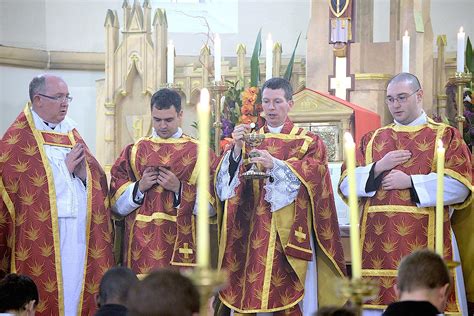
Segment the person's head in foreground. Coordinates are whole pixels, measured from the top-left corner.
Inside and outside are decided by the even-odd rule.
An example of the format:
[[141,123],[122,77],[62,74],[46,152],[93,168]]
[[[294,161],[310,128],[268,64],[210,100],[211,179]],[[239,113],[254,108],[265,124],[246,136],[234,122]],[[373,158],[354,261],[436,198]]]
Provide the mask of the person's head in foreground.
[[29,277],[25,275],[11,274],[7,274],[0,282],[0,313],[8,313],[21,316],[30,316],[35,315],[35,309],[39,302],[39,296],[37,288],[33,280]]
[[113,267],[106,272],[103,276],[100,283],[99,288],[99,292],[97,295],[96,299],[98,307],[100,307],[108,304],[112,304],[125,305],[126,303],[128,292],[133,285],[139,281],[136,275],[131,269],[124,267]]
[[127,300],[128,315],[133,316],[197,316],[199,313],[200,304],[198,291],[190,279],[173,270],[162,269],[152,272],[144,279],[130,289]]
[[447,266],[441,257],[432,251],[425,249],[416,251],[409,255],[403,258],[398,269],[397,283],[395,289],[395,291],[400,301],[427,301],[436,307],[439,312],[445,311],[446,304],[450,291],[451,280]]

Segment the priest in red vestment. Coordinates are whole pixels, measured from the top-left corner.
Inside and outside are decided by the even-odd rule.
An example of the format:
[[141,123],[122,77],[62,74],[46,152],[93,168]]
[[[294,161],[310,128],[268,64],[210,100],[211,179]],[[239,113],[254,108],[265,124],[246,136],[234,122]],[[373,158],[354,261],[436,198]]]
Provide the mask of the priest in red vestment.
[[248,167],[246,154],[250,149],[243,141],[243,134],[250,132],[250,124],[237,125],[232,135],[234,142],[233,147],[223,153],[217,172],[216,192],[223,205],[219,210],[218,219],[220,237],[219,244],[219,267],[229,273],[229,285],[218,294],[221,302],[235,313],[271,313],[275,315],[312,315],[320,305],[335,305],[338,301],[335,292],[335,278],[345,276],[345,264],[327,161],[326,148],[321,138],[306,130],[297,127],[286,117],[293,104],[291,84],[283,78],[272,78],[262,86],[262,104],[267,123],[256,132],[264,135],[264,140],[253,152],[258,153],[260,157],[251,158],[250,162],[258,163],[270,176],[266,179],[247,180],[242,176]]
[[[430,119],[422,109],[423,91],[417,77],[408,73],[401,73],[390,80],[387,87],[386,103],[394,119],[394,123],[368,133],[362,138],[357,157],[356,179],[358,195],[362,209],[361,220],[362,276],[376,280],[380,285],[379,295],[363,307],[374,310],[382,310],[390,303],[396,300],[394,289],[397,268],[401,258],[420,248],[434,249],[435,241],[436,169],[436,153],[437,143],[440,139],[446,149],[444,187],[444,260],[460,261],[455,235],[451,226],[451,216],[455,209],[461,209],[472,200],[471,171],[471,163],[469,151],[457,129]],[[466,298],[461,267],[455,270],[456,285],[447,303],[446,312],[467,316]],[[347,174],[344,168],[341,176],[340,191],[345,198],[348,194]]]
[[0,273],[16,273],[28,275],[33,279],[39,289],[40,301],[36,310],[39,315],[92,315],[95,310],[95,298],[102,275],[113,264],[112,251],[113,234],[110,216],[106,176],[75,128],[75,124],[66,114],[72,98],[64,80],[54,75],[45,74],[36,77],[31,81],[29,89],[31,104],[27,104],[24,110],[7,130],[0,143]]
[[[169,89],[160,89],[151,98],[151,113],[153,125],[152,135],[140,139],[135,143],[125,147],[111,170],[111,204],[114,212],[125,217],[124,256],[123,264],[140,274],[146,274],[157,268],[173,266],[190,267],[196,265],[195,215],[197,211],[196,204],[196,184],[199,168],[196,164],[198,143],[194,138],[184,135],[180,125],[183,113],[179,93]],[[212,206],[214,199],[210,193],[210,216],[215,211]],[[211,165],[216,157],[210,152]]]

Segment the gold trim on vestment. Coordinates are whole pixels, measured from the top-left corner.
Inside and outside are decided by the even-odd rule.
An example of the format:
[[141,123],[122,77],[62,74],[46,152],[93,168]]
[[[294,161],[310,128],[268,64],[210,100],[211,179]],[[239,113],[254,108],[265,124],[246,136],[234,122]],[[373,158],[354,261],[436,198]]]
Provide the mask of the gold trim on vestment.
[[130,159],[131,163],[130,164],[131,168],[136,180],[139,181],[141,178],[136,167],[136,157],[138,148],[138,144],[143,140],[146,138],[141,138],[134,144],[132,146],[130,154]]
[[[89,247],[91,226],[92,210],[92,201],[93,193],[92,195],[93,184],[93,180],[92,175],[89,164],[85,158],[86,166],[87,179],[89,180],[86,182],[87,198],[86,228],[85,236],[86,244],[86,251],[84,263],[84,270],[82,282],[82,288],[80,296],[79,306],[78,310],[82,310],[85,289],[89,254]],[[72,140],[73,147],[76,144],[74,137]]]
[[299,303],[303,298],[303,295],[294,302],[290,303],[290,304],[275,308],[269,309],[251,309],[243,310],[236,307],[231,304],[226,300],[219,294],[219,297],[222,302],[227,306],[233,310],[239,313],[242,313],[246,315],[253,313],[269,313],[281,311],[291,308]]
[[151,221],[160,219],[175,222],[177,221],[177,216],[169,215],[165,213],[161,212],[155,212],[150,215],[137,214],[135,220],[136,221],[140,221],[149,223]]
[[272,276],[274,253],[275,253],[276,235],[277,235],[276,230],[276,225],[272,215],[270,226],[270,232],[267,250],[264,277],[262,291],[261,308],[268,309],[271,282]]
[[59,147],[70,148],[71,148],[72,150],[73,146],[65,144],[56,143],[48,142],[47,143],[45,140],[44,145],[55,146]]
[[114,205],[118,202],[117,201],[121,196],[127,189],[129,185],[135,183],[131,181],[127,181],[127,182],[123,184],[116,190],[115,194],[111,197],[110,202],[112,206],[116,206]]
[[44,149],[44,141],[40,131],[36,128],[29,105],[27,104],[24,110],[25,115],[33,135],[38,145],[38,148],[40,153],[43,166],[44,166],[48,182],[48,190],[51,214],[53,242],[54,246],[55,266],[57,282],[58,300],[58,307],[60,316],[64,314],[64,290],[61,264],[60,249],[60,239],[59,241],[60,234],[58,224],[58,214],[56,196],[53,173]]
[[[321,241],[320,241],[317,233],[316,224],[313,220],[313,229],[316,233],[315,234],[315,238],[317,242],[319,247],[322,251],[333,264],[336,270],[340,275],[340,276],[344,276],[345,275],[341,270],[339,266],[332,256],[328,253],[326,249],[322,245]],[[310,200],[312,213],[315,212],[315,205],[313,197],[310,190],[307,189],[310,187],[309,185],[299,173],[288,163],[284,161],[284,162],[290,169],[298,178],[305,187],[308,192],[308,195]],[[327,163],[324,167],[328,168]],[[313,214],[311,214],[311,219],[313,216]],[[316,251],[316,249],[313,250]]]
[[304,252],[311,254],[313,254],[313,252],[307,249],[294,245],[290,243],[289,243],[285,245],[287,246],[285,247],[288,247]]
[[12,244],[9,246],[11,247],[10,268],[11,273],[17,273],[16,269],[15,260],[14,261],[15,255],[16,232],[16,218],[15,209],[14,205],[9,196],[3,183],[3,180],[0,176],[0,194],[2,195],[2,199],[6,206],[10,215],[12,222]]
[[397,277],[397,270],[389,269],[362,269],[362,276],[369,277],[378,277],[376,276],[383,277]]

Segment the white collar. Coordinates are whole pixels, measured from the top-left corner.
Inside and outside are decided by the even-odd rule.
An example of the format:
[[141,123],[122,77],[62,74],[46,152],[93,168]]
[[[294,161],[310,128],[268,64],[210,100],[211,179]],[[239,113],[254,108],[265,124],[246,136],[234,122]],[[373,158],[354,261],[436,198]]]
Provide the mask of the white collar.
[[[74,121],[67,117],[62,121],[59,123],[54,124],[45,121],[32,109],[34,108],[30,108],[36,129],[40,130],[51,131],[62,133],[66,133],[70,131],[76,127],[76,123]],[[52,128],[54,125],[54,129]]]
[[[181,128],[179,126],[177,130],[171,137],[168,138],[177,138],[175,139],[180,138],[183,134],[183,132]],[[153,127],[152,129],[152,137],[161,138],[156,132],[156,131]]]
[[280,133],[284,125],[283,123],[283,125],[276,127],[272,127],[268,125],[267,126],[271,134],[272,133]]
[[425,124],[428,120],[426,113],[423,110],[421,114],[421,115],[413,121],[411,123],[404,125],[406,124],[401,124],[401,123],[394,120],[394,122],[396,125],[407,126],[416,126]]

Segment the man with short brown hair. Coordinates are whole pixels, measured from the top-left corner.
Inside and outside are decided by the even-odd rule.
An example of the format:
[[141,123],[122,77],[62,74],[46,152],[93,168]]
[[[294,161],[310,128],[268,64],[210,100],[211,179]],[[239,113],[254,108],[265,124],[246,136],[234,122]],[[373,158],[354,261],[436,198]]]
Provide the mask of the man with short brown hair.
[[402,315],[409,316],[425,315],[425,316],[441,314],[445,309],[447,300],[450,293],[451,280],[448,269],[442,258],[437,254],[429,250],[425,249],[414,252],[403,258],[398,269],[397,282],[395,289],[399,301],[389,305],[383,315],[388,316]]

